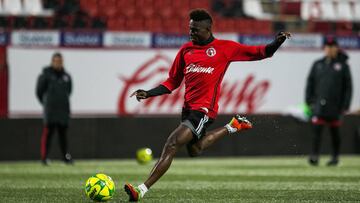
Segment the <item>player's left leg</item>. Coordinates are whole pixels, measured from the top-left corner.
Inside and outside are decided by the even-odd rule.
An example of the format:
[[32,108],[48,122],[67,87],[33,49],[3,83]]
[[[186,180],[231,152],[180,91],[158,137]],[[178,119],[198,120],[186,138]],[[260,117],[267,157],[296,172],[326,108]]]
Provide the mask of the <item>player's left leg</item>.
[[194,157],[199,155],[203,152],[202,151],[206,149],[223,137],[228,135],[245,129],[249,129],[253,127],[252,126],[251,122],[244,117],[239,116],[241,115],[237,115],[232,118],[232,120],[226,126],[219,128],[216,129],[206,133],[203,137],[198,140],[187,145],[187,149],[189,154],[189,156]]
[[327,165],[332,166],[336,166],[338,164],[339,158],[338,160],[339,155],[341,140],[340,136],[339,127],[337,126],[331,126],[330,129],[330,133],[332,140],[332,155],[330,160],[327,164]]
[[312,128],[313,128],[312,148],[312,151],[309,158],[309,164],[315,166],[317,166],[319,162],[319,157],[321,145],[322,131],[323,133],[324,125],[322,124],[313,124]]
[[41,138],[41,150],[40,148],[41,154],[41,160],[43,165],[48,165],[48,156],[50,149],[52,137],[55,130],[55,126],[52,124],[48,124],[48,123],[44,125]]
[[159,159],[153,168],[147,180],[142,184],[136,187],[128,183],[125,184],[124,188],[126,192],[129,196],[129,201],[139,201],[153,184],[159,180],[163,176],[170,166],[175,155],[178,150],[184,145],[190,142],[193,138],[192,132],[186,125],[180,124],[171,134],[168,138],[166,142],[160,157]]
[[73,162],[71,154],[68,151],[67,133],[67,129],[68,129],[67,125],[62,124],[58,124],[57,126],[59,142],[61,151],[63,156],[63,161],[67,164],[72,164]]
[[181,124],[180,124],[177,129],[174,130],[168,138],[166,142],[160,157],[159,159],[153,168],[148,179],[146,180],[144,184],[149,188],[167,171],[170,166],[173,159],[177,151],[184,145],[190,142],[192,138],[192,134],[189,128]]

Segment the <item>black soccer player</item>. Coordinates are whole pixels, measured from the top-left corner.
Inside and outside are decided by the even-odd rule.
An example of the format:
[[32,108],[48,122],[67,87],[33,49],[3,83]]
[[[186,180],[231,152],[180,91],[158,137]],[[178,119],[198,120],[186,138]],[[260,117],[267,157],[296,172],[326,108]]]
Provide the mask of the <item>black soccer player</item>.
[[205,149],[209,147],[218,140],[233,133],[252,128],[252,124],[244,117],[237,115],[233,117],[229,123],[222,127],[206,133],[206,128],[215,120],[218,110],[218,101],[220,94],[221,83],[227,68],[232,61],[247,61],[260,60],[271,56],[290,35],[290,33],[284,32],[279,33],[273,42],[265,46],[247,46],[233,41],[216,39],[212,33],[212,18],[206,10],[197,9],[190,12],[190,22],[189,27],[190,41],[181,47],[174,61],[170,70],[168,79],[163,82],[159,86],[147,91],[139,89],[130,96],[136,96],[138,101],[151,97],[165,94],[169,94],[179,86],[184,79],[185,81],[185,99],[182,112],[181,122],[177,128],[171,133],[166,142],[161,155],[151,172],[147,180],[142,184],[136,187],[128,183],[123,187],[129,196],[129,201],[137,201],[142,198],[151,186],[168,170],[175,155],[178,150],[186,144],[189,156],[194,157],[200,155]]

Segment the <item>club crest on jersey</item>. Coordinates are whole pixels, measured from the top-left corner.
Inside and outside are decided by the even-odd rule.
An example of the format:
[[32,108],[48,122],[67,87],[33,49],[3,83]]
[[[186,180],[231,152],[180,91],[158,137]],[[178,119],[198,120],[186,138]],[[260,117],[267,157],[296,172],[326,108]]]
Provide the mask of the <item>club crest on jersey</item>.
[[212,57],[216,55],[216,50],[212,47],[210,48],[209,48],[206,50],[206,54],[210,57]]

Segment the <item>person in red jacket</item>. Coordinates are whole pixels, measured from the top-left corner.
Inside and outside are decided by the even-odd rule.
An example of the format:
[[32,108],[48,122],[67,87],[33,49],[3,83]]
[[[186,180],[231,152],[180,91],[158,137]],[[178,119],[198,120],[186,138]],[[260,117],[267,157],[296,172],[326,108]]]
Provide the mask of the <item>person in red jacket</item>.
[[206,128],[213,122],[217,115],[218,111],[218,101],[220,94],[221,83],[225,73],[230,63],[234,61],[251,61],[260,60],[272,56],[285,40],[290,37],[290,33],[286,32],[280,32],[272,43],[265,46],[248,46],[232,41],[226,40],[222,40],[214,38],[211,30],[212,26],[212,18],[206,10],[197,9],[190,12],[190,42],[184,44],[180,49],[174,61],[170,70],[168,79],[163,82],[159,86],[147,91],[139,89],[130,96],[136,96],[138,101],[151,97],[170,93],[181,85],[183,79],[185,83],[185,99],[182,112],[182,121],[178,127],[171,133],[163,149],[161,156],[155,165],[146,181],[142,184],[136,187],[128,183],[123,186],[129,197],[129,201],[137,201],[142,198],[148,190],[169,168],[176,153],[182,146],[187,145],[188,154],[192,157],[198,156],[204,150],[223,137],[242,130],[252,128],[252,124],[246,118],[236,114],[227,125],[206,133]]

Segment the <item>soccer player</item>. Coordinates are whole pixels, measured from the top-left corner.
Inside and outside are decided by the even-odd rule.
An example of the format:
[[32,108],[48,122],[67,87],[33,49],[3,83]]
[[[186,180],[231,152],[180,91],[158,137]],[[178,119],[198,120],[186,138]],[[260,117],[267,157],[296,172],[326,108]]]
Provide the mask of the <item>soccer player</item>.
[[220,93],[221,82],[230,63],[234,61],[249,61],[260,60],[272,56],[285,40],[290,37],[290,33],[286,32],[280,32],[272,43],[265,46],[247,46],[233,41],[216,39],[212,35],[212,18],[206,10],[197,9],[190,12],[190,22],[189,27],[190,41],[181,47],[174,61],[170,70],[168,79],[163,82],[159,86],[147,91],[140,89],[134,92],[131,96],[136,96],[138,101],[151,97],[165,94],[169,94],[179,86],[184,78],[185,82],[185,99],[182,112],[182,121],[178,127],[171,133],[166,142],[161,155],[151,172],[147,180],[142,184],[136,187],[128,183],[123,186],[129,197],[129,201],[137,201],[141,199],[151,186],[163,176],[170,166],[173,159],[177,151],[186,144],[189,156],[194,157],[199,155],[204,150],[220,139],[233,133],[252,128],[252,124],[244,117],[237,115],[234,116],[229,123],[222,127],[206,133],[206,128],[213,122],[217,115],[218,109],[218,100]]

